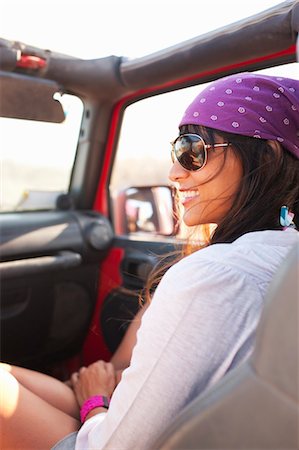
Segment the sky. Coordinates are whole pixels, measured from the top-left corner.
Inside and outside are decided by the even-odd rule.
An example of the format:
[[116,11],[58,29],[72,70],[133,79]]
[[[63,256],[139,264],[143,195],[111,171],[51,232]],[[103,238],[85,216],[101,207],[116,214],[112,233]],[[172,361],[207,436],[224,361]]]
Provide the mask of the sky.
[[274,6],[282,2],[274,0],[180,0],[102,0],[1,0],[0,30],[0,37],[7,39],[20,41],[32,45],[85,59],[106,56],[113,54],[118,56],[137,57],[151,53],[212,30],[237,21]]

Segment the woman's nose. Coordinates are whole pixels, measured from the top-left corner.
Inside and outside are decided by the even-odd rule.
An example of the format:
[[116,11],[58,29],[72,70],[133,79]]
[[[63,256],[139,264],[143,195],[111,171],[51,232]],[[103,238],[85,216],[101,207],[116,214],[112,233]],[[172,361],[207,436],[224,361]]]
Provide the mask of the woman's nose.
[[172,165],[170,169],[168,177],[172,182],[176,182],[180,180],[181,179],[187,178],[189,175],[189,171],[188,171],[181,166],[178,161],[175,161]]

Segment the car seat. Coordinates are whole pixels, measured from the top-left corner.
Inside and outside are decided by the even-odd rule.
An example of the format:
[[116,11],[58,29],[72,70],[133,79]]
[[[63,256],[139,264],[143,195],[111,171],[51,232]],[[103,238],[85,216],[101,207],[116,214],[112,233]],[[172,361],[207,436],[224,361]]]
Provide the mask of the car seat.
[[257,331],[255,346],[252,356],[243,364],[226,375],[219,383],[202,394],[183,410],[158,440],[153,448],[161,450],[239,449],[269,449],[274,450],[299,449],[299,355],[298,351],[299,347],[299,242],[290,253],[271,283],[266,302]]

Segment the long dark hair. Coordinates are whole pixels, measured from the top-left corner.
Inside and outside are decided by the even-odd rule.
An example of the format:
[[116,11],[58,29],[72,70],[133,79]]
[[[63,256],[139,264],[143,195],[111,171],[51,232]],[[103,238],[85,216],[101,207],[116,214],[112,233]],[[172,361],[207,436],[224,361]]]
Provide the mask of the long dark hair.
[[180,133],[195,133],[203,136],[207,143],[212,144],[217,143],[217,136],[223,137],[224,141],[231,143],[231,147],[237,157],[241,161],[243,172],[240,188],[233,200],[232,206],[227,214],[204,243],[197,245],[187,243],[183,250],[167,256],[166,262],[160,261],[149,278],[144,297],[149,300],[156,286],[167,269],[174,263],[191,252],[215,243],[231,243],[244,234],[250,232],[268,230],[282,230],[279,219],[281,206],[285,205],[295,214],[294,223],[299,229],[299,160],[278,143],[273,146],[266,140],[228,133],[201,126],[190,125],[181,127]]

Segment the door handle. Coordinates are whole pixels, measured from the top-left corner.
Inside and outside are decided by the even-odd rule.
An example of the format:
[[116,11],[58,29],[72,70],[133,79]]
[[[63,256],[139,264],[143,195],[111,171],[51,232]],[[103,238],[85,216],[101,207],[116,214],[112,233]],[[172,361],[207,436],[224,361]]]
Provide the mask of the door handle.
[[56,255],[35,257],[22,259],[13,261],[0,262],[0,277],[3,279],[26,276],[34,274],[34,275],[54,270],[63,270],[79,266],[81,264],[82,258],[80,254],[70,251],[62,251]]

